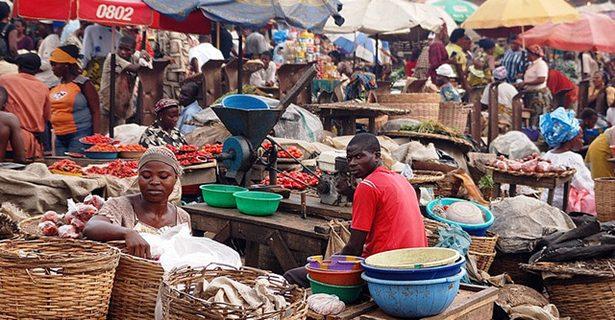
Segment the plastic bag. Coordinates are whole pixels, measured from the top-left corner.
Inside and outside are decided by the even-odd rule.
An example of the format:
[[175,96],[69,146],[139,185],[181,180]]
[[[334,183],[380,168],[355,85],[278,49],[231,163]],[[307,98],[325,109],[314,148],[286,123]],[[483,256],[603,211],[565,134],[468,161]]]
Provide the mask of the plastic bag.
[[314,294],[308,297],[307,302],[310,309],[317,313],[321,315],[333,315],[338,314],[345,309],[345,303],[338,298],[337,296],[323,293],[317,293],[319,294]]
[[203,267],[213,264],[227,265],[236,268],[242,267],[242,263],[239,254],[231,248],[225,245],[208,238],[202,237],[194,237],[190,235],[190,230],[187,224],[183,224],[170,228],[161,229],[161,234],[157,235],[142,233],[139,234],[150,244],[150,249],[152,256],[159,256],[159,261],[166,273],[176,267],[186,266],[195,267]]
[[493,140],[489,147],[489,153],[497,153],[507,155],[511,159],[521,159],[534,153],[539,153],[540,151],[536,146],[523,132],[517,131],[511,131],[503,135],[498,136],[495,140]]
[[140,126],[136,124],[122,124],[124,125],[119,125],[114,128],[114,132],[115,134],[114,138],[120,141],[121,144],[139,144],[140,139],[142,135],[147,128],[146,126]]
[[[339,220],[333,220],[329,222],[330,231],[329,234],[329,239],[326,250],[325,257],[326,259],[337,253],[341,251],[350,239],[350,232],[343,222]],[[339,228],[339,232],[335,230]]]
[[596,216],[596,203],[594,194],[587,191],[583,189],[578,189],[572,186],[570,190],[568,201],[567,212],[582,212]]

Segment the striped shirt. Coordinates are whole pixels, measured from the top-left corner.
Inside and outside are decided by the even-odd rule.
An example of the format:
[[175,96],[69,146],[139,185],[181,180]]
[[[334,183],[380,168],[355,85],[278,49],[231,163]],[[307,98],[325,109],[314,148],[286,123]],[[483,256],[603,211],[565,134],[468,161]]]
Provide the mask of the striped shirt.
[[517,75],[525,73],[526,65],[526,56],[525,52],[521,50],[517,51],[513,51],[509,49],[505,53],[500,63],[506,68],[508,76],[507,77],[507,81],[510,83],[514,83],[517,79]]

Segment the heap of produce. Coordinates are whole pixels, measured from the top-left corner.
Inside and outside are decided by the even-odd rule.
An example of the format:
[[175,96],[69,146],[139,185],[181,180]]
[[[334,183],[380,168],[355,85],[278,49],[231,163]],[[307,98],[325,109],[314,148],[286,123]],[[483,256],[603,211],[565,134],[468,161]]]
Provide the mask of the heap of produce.
[[[296,159],[300,159],[303,157],[303,153],[298,147],[294,146],[289,146],[284,150],[280,150],[276,153],[278,158],[282,158],[289,159],[293,157]],[[266,142],[263,142],[262,146],[265,150],[269,150],[271,147],[271,143],[268,141],[264,141]]]
[[71,160],[67,159],[63,159],[55,162],[47,168],[51,171],[51,172],[63,174],[76,175],[81,175],[82,173],[82,167],[80,166],[75,162]]
[[120,160],[115,160],[105,165],[97,166],[91,166],[84,171],[89,174],[107,175],[111,175],[116,177],[123,178],[132,177],[137,175],[138,161]]
[[85,150],[85,152],[103,152],[114,153],[118,152],[118,148],[111,144],[106,144],[102,143],[104,144],[96,144]]
[[86,224],[102,207],[105,202],[101,197],[89,195],[84,201],[83,203],[78,203],[64,215],[61,215],[54,211],[48,211],[43,214],[38,225],[39,229],[44,236],[58,236],[62,238],[71,238],[73,239],[82,238],[82,232]]
[[458,132],[439,123],[435,121],[424,121],[416,125],[410,125],[402,126],[401,129],[403,131],[410,131],[420,133],[432,134],[436,134],[443,135],[455,138],[464,138],[464,136]]
[[117,147],[118,151],[123,152],[145,152],[147,149],[144,147],[138,144],[130,144],[128,145],[120,145]]
[[171,145],[166,145],[175,155],[181,166],[188,166],[197,164],[206,163],[213,159],[213,154],[209,152],[204,151],[203,149],[199,150],[198,146],[190,145],[185,145],[179,148],[175,147]]
[[217,144],[207,144],[203,146],[201,150],[205,152],[210,153],[214,155],[219,154],[223,153],[222,152],[223,145],[219,143],[215,143]]
[[[299,171],[293,171],[291,172],[281,172],[277,177],[277,184],[283,187],[288,189],[299,190],[304,190],[310,187],[314,187],[318,185],[319,179],[308,173],[303,172]],[[260,182],[264,185],[269,185],[270,183],[269,177],[267,177]]]
[[98,144],[113,144],[117,143],[117,141],[109,137],[96,133],[96,134],[89,136],[84,137],[80,139],[80,142],[87,144],[93,145]]
[[508,159],[503,156],[499,156],[496,160],[490,161],[487,165],[500,171],[515,172],[528,174],[547,173],[552,173],[561,174],[567,171],[568,169],[561,166],[553,165],[550,160],[541,158],[537,153],[532,154],[532,155],[519,160],[514,160]]

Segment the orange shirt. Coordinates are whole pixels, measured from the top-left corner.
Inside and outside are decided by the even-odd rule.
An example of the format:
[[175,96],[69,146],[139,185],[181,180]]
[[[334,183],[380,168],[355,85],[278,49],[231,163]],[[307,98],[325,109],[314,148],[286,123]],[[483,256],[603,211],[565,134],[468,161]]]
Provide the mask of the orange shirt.
[[41,133],[45,131],[46,122],[50,119],[51,105],[49,98],[49,90],[47,86],[33,75],[22,73],[16,74],[8,74],[0,76],[0,86],[2,86],[8,91],[8,100],[5,107],[5,111],[12,113],[19,119],[22,130],[22,136],[25,146],[26,158],[39,158],[43,156],[43,150],[42,146],[35,138],[33,133]]

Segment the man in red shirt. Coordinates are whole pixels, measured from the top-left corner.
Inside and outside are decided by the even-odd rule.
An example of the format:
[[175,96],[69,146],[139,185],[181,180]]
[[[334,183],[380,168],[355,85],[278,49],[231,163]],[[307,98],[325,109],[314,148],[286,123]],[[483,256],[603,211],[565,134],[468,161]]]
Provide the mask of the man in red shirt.
[[[383,167],[382,162],[379,141],[375,135],[367,133],[360,133],[355,136],[348,145],[346,150],[348,163],[353,178],[362,179],[354,191],[347,186],[342,184],[338,186],[339,191],[347,194],[354,193],[353,200],[351,230],[351,235],[348,242],[339,254],[367,257],[380,252],[404,248],[423,247],[428,246],[416,193],[412,187],[404,177]],[[297,268],[287,272],[284,276],[289,282],[306,287],[310,285],[307,281],[305,268]]]

